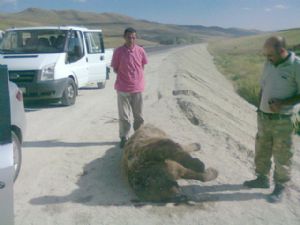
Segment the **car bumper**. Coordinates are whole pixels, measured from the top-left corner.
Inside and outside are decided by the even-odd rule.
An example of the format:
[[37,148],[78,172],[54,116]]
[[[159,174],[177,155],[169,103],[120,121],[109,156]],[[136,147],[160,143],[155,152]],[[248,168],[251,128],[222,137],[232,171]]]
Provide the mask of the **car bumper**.
[[54,99],[59,99],[62,97],[63,93],[68,81],[68,78],[64,78],[62,79],[47,81],[41,81],[34,83],[18,83],[19,88],[22,90],[23,94],[24,100],[33,100]]

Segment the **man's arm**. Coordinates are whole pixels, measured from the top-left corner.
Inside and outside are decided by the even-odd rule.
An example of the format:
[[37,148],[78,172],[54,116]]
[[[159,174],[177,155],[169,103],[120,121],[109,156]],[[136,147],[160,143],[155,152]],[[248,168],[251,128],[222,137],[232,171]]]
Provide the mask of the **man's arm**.
[[111,62],[111,67],[112,67],[114,72],[117,74],[118,72],[119,58],[118,53],[118,49],[116,49],[113,53],[112,59]]
[[296,96],[290,98],[284,99],[270,99],[269,101],[270,109],[274,112],[279,112],[283,106],[288,105],[292,105],[292,106],[298,103],[300,103],[300,95],[296,95]]
[[[294,96],[289,98],[283,99],[270,99],[269,103],[270,105],[271,110],[274,112],[279,112],[282,107],[287,105],[288,106],[293,106],[299,103],[300,103],[300,94],[298,94]],[[298,93],[300,89],[300,65],[299,63],[295,65],[295,76],[296,84],[298,88]]]
[[143,49],[143,52],[142,65],[144,71],[145,66],[148,62],[148,58],[146,53],[143,47],[142,51]]

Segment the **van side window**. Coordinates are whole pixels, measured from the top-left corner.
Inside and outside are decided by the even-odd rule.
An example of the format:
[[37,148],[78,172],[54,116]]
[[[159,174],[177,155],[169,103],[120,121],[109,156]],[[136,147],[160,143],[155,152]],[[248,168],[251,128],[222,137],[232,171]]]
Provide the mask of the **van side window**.
[[70,31],[67,47],[68,57],[68,62],[71,63],[77,61],[83,57],[84,56],[83,39],[82,34],[78,31]]
[[59,35],[56,37],[52,38],[52,42],[51,42],[53,47],[57,49],[62,51],[64,47],[65,43],[65,37],[63,35]]
[[104,52],[104,46],[102,34],[101,32],[85,32],[84,34],[87,47],[87,50],[89,54],[105,53]]
[[42,37],[38,39],[38,45],[42,47],[50,47],[50,43],[48,39],[44,37]]

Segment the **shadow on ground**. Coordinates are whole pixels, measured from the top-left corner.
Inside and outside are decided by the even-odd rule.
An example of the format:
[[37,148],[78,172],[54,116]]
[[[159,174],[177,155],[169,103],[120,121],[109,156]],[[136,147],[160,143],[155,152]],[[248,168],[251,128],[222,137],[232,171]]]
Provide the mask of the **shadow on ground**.
[[[165,205],[163,204],[139,202],[127,183],[122,172],[121,166],[122,150],[116,145],[115,147],[108,149],[105,155],[101,158],[96,159],[85,165],[81,174],[77,182],[77,189],[65,196],[43,196],[29,200],[32,205],[42,205],[57,204],[69,202],[94,206],[100,205],[105,206],[134,206],[139,207],[145,205]],[[266,194],[258,193],[247,193],[245,188],[240,184],[226,184],[207,186],[203,186],[199,185],[190,185],[182,187],[182,192],[188,196],[189,200],[200,203],[203,202],[230,201],[245,201],[255,199],[264,199]]]
[[67,147],[78,148],[92,146],[100,146],[111,145],[115,145],[118,143],[116,142],[65,142],[57,140],[53,139],[55,140],[34,141],[26,141],[23,143],[23,147],[26,148],[48,148],[63,147]]
[[182,187],[182,192],[186,194],[189,198],[191,200],[197,202],[207,202],[214,201],[212,202],[223,201],[246,201],[256,199],[264,199],[266,198],[266,194],[258,192],[260,191],[254,192],[246,192],[250,190],[246,188],[241,184],[221,184],[219,185],[204,186],[196,185],[190,185]]
[[25,112],[31,112],[38,111],[43,109],[52,108],[60,108],[67,107],[62,105],[61,106],[60,102],[50,101],[43,100],[45,101],[39,100],[35,100],[37,101],[24,101],[24,104]]
[[61,204],[59,203],[71,202],[89,205],[108,205],[106,206],[115,205],[131,205],[131,199],[135,197],[128,186],[121,171],[121,161],[122,151],[116,144],[116,146],[107,150],[105,155],[101,158],[97,158],[84,166],[82,174],[79,177],[76,183],[78,188],[66,196],[42,196],[37,198],[31,199],[30,203],[36,205]]

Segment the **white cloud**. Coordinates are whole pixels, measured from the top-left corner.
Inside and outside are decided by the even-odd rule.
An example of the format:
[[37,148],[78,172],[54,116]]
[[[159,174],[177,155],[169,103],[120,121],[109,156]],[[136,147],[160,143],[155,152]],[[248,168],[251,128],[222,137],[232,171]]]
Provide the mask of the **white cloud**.
[[264,10],[267,12],[271,12],[273,10],[270,8],[265,8]]
[[266,12],[270,12],[276,10],[284,10],[290,8],[288,6],[280,4],[278,4],[271,7],[265,8],[264,11]]
[[242,10],[249,11],[253,9],[248,7],[243,7],[245,8],[242,8]]
[[274,6],[274,8],[279,9],[288,9],[288,7],[286,5],[278,4]]
[[17,4],[17,0],[0,0],[0,4],[1,6],[4,5],[10,5],[8,4],[16,5]]

